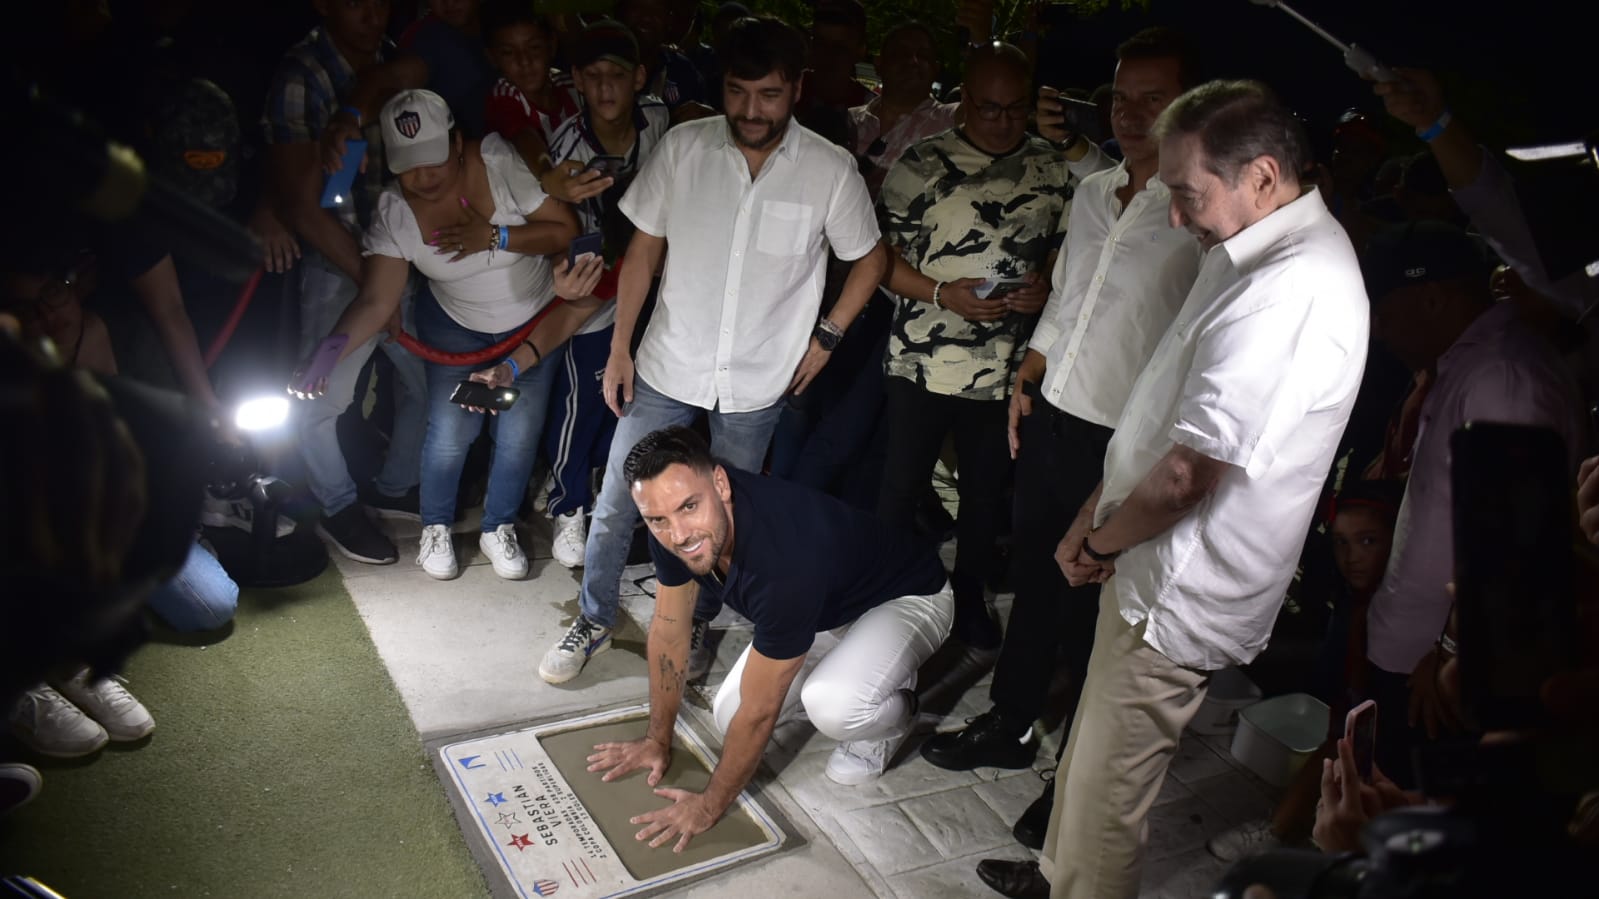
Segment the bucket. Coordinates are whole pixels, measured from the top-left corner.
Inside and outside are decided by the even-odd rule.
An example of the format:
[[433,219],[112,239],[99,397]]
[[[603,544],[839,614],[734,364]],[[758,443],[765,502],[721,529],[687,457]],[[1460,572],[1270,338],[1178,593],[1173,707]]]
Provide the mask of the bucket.
[[1233,733],[1241,710],[1260,701],[1263,692],[1238,669],[1230,667],[1216,671],[1212,676],[1206,697],[1187,728],[1198,735],[1225,736]]
[[1285,786],[1322,745],[1327,735],[1329,708],[1310,694],[1295,693],[1276,697],[1252,705],[1239,712],[1239,722],[1231,746],[1231,754],[1270,785]]

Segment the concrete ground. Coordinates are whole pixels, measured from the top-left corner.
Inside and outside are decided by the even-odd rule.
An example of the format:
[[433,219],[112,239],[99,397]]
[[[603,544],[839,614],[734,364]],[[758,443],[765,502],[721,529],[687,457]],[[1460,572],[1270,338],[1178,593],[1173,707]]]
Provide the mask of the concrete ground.
[[[456,528],[456,547],[463,574],[453,582],[434,581],[414,564],[419,525],[391,520],[384,524],[400,546],[401,560],[393,566],[368,566],[332,555],[424,742],[642,700],[647,694],[643,623],[650,617],[649,568],[631,567],[624,581],[624,622],[612,650],[595,657],[579,678],[563,686],[548,686],[537,674],[538,662],[574,616],[580,575],[550,560],[548,519],[521,528],[533,564],[529,579],[511,583],[496,576],[478,550],[475,512]],[[731,899],[756,893],[894,899],[997,896],[976,877],[974,867],[982,857],[1031,858],[1009,833],[1013,822],[1043,787],[1034,770],[948,772],[927,764],[915,749],[926,733],[958,729],[988,707],[988,676],[945,674],[930,681],[924,668],[922,721],[891,770],[876,783],[846,789],[827,780],[822,771],[834,743],[798,721],[776,732],[765,759],[776,777],[760,794],[794,824],[806,845],[669,894]],[[1188,735],[1151,817],[1143,896],[1161,899],[1206,895],[1224,868],[1203,849],[1209,835],[1270,812],[1272,791],[1229,756],[1226,739]],[[715,688],[749,640],[748,625],[725,611],[715,665],[699,691],[698,706],[707,709]],[[1045,739],[1034,768],[1052,768],[1058,734]],[[994,603],[1003,616],[1010,598],[1001,595]]]

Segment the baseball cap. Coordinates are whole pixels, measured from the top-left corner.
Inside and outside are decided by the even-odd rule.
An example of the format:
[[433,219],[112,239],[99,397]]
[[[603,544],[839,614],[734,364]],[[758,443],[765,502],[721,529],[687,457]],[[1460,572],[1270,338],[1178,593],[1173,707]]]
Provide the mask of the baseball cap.
[[1477,241],[1463,229],[1444,222],[1423,220],[1389,227],[1379,231],[1370,238],[1361,261],[1368,298],[1375,303],[1391,292],[1406,286],[1480,276],[1485,282],[1489,269],[1488,261]]
[[450,155],[450,132],[454,125],[454,118],[447,104],[438,94],[425,90],[407,90],[396,95],[385,104],[380,114],[384,147],[388,168],[397,175],[415,168],[443,163]]
[[586,27],[576,41],[570,56],[572,69],[579,69],[601,60],[609,61],[628,68],[634,68],[641,64],[641,55],[636,38],[623,23],[611,19],[602,19]]

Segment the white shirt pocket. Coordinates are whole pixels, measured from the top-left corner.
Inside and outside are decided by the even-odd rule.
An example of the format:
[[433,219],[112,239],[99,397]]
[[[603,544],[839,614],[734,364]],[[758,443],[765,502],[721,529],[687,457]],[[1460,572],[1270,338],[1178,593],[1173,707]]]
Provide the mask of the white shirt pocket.
[[782,201],[763,201],[756,236],[756,250],[762,254],[774,256],[796,256],[804,253],[810,243],[812,206]]

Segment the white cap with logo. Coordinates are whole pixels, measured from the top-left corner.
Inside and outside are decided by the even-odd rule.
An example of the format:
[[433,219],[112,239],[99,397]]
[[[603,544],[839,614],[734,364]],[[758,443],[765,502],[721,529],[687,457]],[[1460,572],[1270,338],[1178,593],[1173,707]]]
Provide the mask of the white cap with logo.
[[396,95],[385,104],[380,115],[387,167],[396,175],[415,168],[441,164],[449,158],[451,147],[450,132],[454,125],[454,118],[447,104],[438,94],[425,90],[407,90]]

